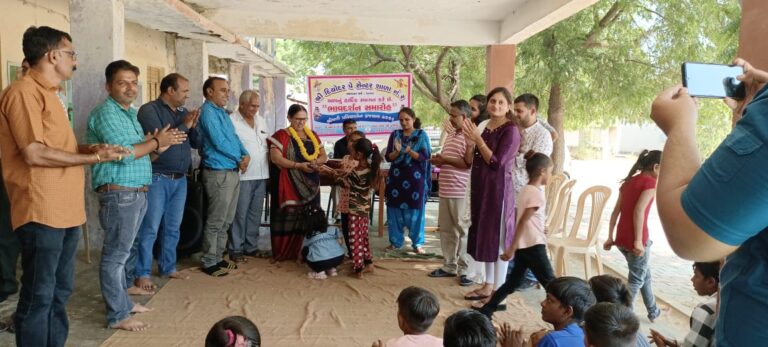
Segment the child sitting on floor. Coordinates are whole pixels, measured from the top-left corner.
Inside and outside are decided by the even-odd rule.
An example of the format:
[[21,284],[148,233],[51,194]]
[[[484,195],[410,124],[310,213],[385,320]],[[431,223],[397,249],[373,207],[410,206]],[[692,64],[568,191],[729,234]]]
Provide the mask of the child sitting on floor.
[[426,333],[439,313],[440,309],[438,299],[434,294],[423,288],[411,286],[402,290],[397,299],[398,307],[397,319],[399,327],[404,334],[403,336],[391,339],[384,344],[379,340],[373,343],[373,347],[443,347],[443,340]]
[[601,302],[588,309],[585,315],[584,323],[585,345],[588,347],[635,347],[637,343],[636,337],[639,329],[639,321],[631,309],[626,305],[607,302]]
[[347,213],[349,239],[348,244],[353,262],[354,273],[358,278],[362,278],[363,273],[373,271],[371,250],[370,252],[368,228],[370,223],[369,216],[371,205],[371,192],[374,187],[374,183],[382,158],[380,154],[368,139],[362,138],[350,143],[349,150],[349,155],[358,165],[338,179],[348,192],[348,208]]
[[705,301],[697,305],[691,313],[690,322],[690,329],[681,344],[676,340],[670,340],[655,330],[651,329],[651,337],[657,347],[698,346],[715,346],[715,329],[717,317],[716,311],[717,305],[719,286],[720,262],[716,261],[714,262],[696,262],[693,266],[694,275],[691,279],[694,288],[698,295],[707,297]]
[[214,324],[207,334],[205,342],[205,347],[259,347],[261,343],[260,333],[255,324],[245,317],[241,316],[231,316],[223,319]]
[[444,347],[497,347],[497,335],[493,325],[489,319],[484,315],[474,310],[460,310],[447,318],[445,322],[443,335]]
[[[574,277],[560,277],[548,283],[546,287],[546,298],[541,303],[541,312],[542,320],[553,325],[554,330],[547,333],[537,341],[532,341],[532,346],[541,347],[554,347],[558,346],[579,347],[584,347],[584,333],[580,325],[587,310],[595,304],[595,298],[587,281]],[[528,344],[522,339],[522,330],[512,330],[508,323],[504,323],[500,332],[503,347],[521,347]]]
[[301,255],[302,259],[307,263],[311,270],[307,276],[312,279],[325,279],[329,276],[337,276],[337,271],[336,267],[340,265],[344,258],[345,251],[342,246],[343,242],[342,236],[337,228],[327,228],[327,221],[324,221],[321,226],[312,231],[308,231],[303,241]]

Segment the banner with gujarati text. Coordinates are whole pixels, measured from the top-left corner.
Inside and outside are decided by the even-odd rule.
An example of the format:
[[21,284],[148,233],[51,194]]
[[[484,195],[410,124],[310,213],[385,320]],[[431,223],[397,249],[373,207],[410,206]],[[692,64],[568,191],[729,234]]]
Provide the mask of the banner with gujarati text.
[[381,134],[389,134],[393,131],[400,128],[398,116],[399,110],[403,107],[411,107],[412,75],[407,73],[400,74],[366,75],[331,76],[308,76],[309,92],[309,114],[312,129],[320,136],[343,136],[343,130],[342,123],[347,119],[354,119],[357,123],[357,128],[368,135]]

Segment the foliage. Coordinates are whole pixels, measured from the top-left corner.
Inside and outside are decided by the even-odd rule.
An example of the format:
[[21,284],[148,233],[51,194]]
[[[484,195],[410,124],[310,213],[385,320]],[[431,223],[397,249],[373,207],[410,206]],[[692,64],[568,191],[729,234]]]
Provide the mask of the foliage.
[[[446,113],[447,104],[460,98],[468,99],[475,94],[485,92],[485,48],[475,47],[396,46],[306,41],[278,40],[278,58],[291,66],[296,75],[289,80],[295,91],[306,92],[306,76],[317,74],[333,75],[356,74],[393,73],[407,71],[404,65],[414,70],[413,108],[425,125],[439,126]],[[440,68],[443,102],[437,102],[435,65],[444,49],[446,51]],[[451,91],[455,86],[455,91],[451,96]],[[410,48],[409,57],[405,54]]]
[[[518,48],[516,90],[533,92],[547,101],[552,83],[559,82],[562,86],[565,107],[564,124],[566,129],[609,126],[619,122],[647,123],[650,102],[658,92],[668,86],[681,83],[680,63],[690,61],[729,63],[733,60],[737,47],[740,9],[736,0],[681,0],[660,2],[644,0],[603,0],[588,9],[567,19],[523,42]],[[718,103],[702,102],[699,134],[702,141],[702,153],[709,153],[728,131],[728,111]],[[547,102],[543,102],[542,109],[546,113]]]
[[[680,83],[680,63],[691,61],[728,63],[734,58],[737,50],[740,9],[737,0],[600,0],[593,6],[535,35],[519,45],[516,66],[516,92],[534,92],[542,101],[542,112],[546,115],[550,90],[555,83],[561,85],[564,128],[604,127],[624,123],[648,123],[649,104],[657,92],[668,86]],[[466,99],[485,90],[485,49],[481,47],[443,47],[427,46],[411,47],[410,55],[406,55],[403,46],[380,46],[340,43],[280,40],[277,57],[291,66],[296,75],[289,81],[298,92],[307,89],[305,76],[315,74],[348,74],[401,72],[410,69],[424,73],[425,81],[414,78],[419,90],[414,90],[414,108],[426,125],[438,125],[445,114],[446,102],[460,98]],[[699,138],[703,155],[710,153],[730,129],[727,109],[719,102],[703,101],[700,114]],[[439,66],[440,80],[446,84],[440,100],[424,86],[436,83],[435,65],[445,49],[445,63]],[[454,94],[449,93],[455,83],[457,88]]]

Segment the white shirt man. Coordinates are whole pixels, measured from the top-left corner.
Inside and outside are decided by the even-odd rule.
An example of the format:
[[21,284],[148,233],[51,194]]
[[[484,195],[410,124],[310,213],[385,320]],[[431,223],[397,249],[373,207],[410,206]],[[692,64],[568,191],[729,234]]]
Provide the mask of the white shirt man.
[[258,243],[261,220],[269,170],[267,139],[269,135],[265,119],[258,114],[260,99],[258,92],[251,90],[245,90],[240,97],[239,108],[230,115],[236,133],[251,158],[246,170],[240,173],[240,191],[235,215],[228,244],[229,256],[236,262],[245,262],[245,255],[256,256],[263,250],[258,250]]

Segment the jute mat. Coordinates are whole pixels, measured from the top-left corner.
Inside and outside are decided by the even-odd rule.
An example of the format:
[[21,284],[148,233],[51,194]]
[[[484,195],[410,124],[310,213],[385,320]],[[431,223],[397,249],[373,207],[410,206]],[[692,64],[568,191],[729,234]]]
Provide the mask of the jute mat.
[[[342,265],[339,276],[323,280],[311,280],[306,277],[307,268],[292,261],[271,264],[266,259],[251,259],[225,277],[213,278],[195,269],[186,270],[191,279],[170,281],[146,304],[155,310],[139,315],[139,319],[151,325],[148,330],[141,332],[119,331],[112,335],[102,346],[203,346],[206,333],[215,322],[229,315],[242,315],[252,320],[259,328],[264,346],[370,346],[375,339],[387,340],[402,334],[398,327],[396,298],[403,288],[413,285],[431,290],[440,300],[441,312],[428,333],[441,337],[445,319],[455,311],[469,307],[470,302],[463,300],[464,293],[471,289],[458,286],[455,278],[428,278],[427,273],[440,265],[433,261],[411,260],[377,260],[375,273],[369,274],[363,279],[349,277],[349,265]],[[540,306],[527,303],[517,293],[508,299],[508,311],[497,313],[496,320],[513,322],[513,326],[523,326],[527,333],[547,326],[540,319]],[[543,290],[523,294],[544,297]]]

